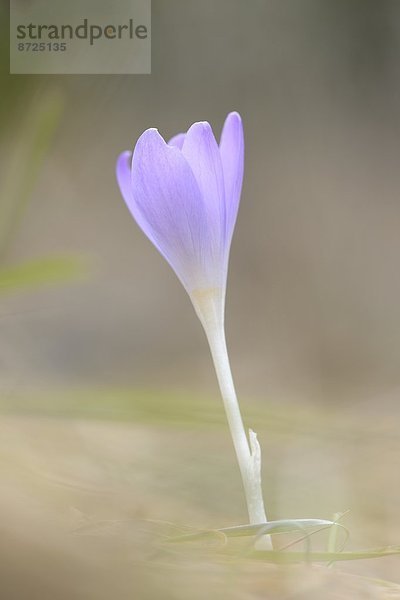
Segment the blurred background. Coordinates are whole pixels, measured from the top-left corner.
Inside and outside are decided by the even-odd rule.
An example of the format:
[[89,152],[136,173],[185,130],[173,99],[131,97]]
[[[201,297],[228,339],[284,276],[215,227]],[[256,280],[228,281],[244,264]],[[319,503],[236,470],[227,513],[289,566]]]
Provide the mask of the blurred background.
[[[204,335],[184,292],[172,271],[132,221],[115,182],[114,165],[120,151],[132,148],[144,128],[155,127],[167,138],[200,120],[209,120],[218,137],[227,112],[238,109],[244,121],[246,148],[245,183],[231,254],[226,323],[233,371],[245,421],[258,431],[264,452],[264,487],[270,518],[307,517],[331,518],[335,511],[351,510],[345,520],[355,546],[399,544],[400,446],[398,431],[400,380],[400,201],[397,194],[400,187],[400,3],[396,0],[218,0],[152,0],[152,75],[144,76],[14,76],[8,75],[8,6],[1,4],[0,189],[0,457],[4,475],[1,496],[7,599],[28,597],[18,575],[22,567],[31,586],[29,598],[107,598],[118,581],[118,598],[154,597],[143,566],[130,571],[142,533],[141,519],[166,520],[204,528],[247,521],[240,482]],[[397,560],[381,558],[381,562],[351,564],[350,572],[398,580]],[[104,532],[98,522],[135,521],[134,532]],[[93,523],[83,544],[70,535],[82,521]],[[171,582],[171,598],[185,598],[184,583]],[[382,597],[359,595],[345,582],[343,597]],[[110,565],[97,581],[96,568]],[[244,587],[251,598],[265,597]],[[309,588],[303,598],[314,598]]]

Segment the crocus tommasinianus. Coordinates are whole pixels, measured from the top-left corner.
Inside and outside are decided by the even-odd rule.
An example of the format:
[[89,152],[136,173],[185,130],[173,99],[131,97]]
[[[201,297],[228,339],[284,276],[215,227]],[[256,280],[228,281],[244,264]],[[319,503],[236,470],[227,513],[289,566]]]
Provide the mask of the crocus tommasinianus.
[[186,289],[205,330],[210,346],[244,485],[251,524],[266,522],[261,489],[260,464],[260,450],[255,433],[251,431],[248,439],[244,429],[230,369],[224,334],[224,306],[230,246],[238,210],[242,185],[244,161],[244,143],[242,122],[238,112],[232,112],[226,118],[219,145],[208,122],[196,122],[184,133],[177,134],[167,144],[155,128],[147,129],[138,139],[133,154],[129,151],[122,153],[117,160],[117,177],[121,192],[131,213],[144,232],[170,264]]

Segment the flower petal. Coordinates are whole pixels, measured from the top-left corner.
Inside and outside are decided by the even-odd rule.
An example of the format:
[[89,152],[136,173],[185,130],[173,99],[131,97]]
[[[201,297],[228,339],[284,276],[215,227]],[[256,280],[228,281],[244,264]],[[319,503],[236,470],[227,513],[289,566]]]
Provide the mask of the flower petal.
[[131,204],[132,200],[131,171],[130,166],[132,154],[130,151],[125,151],[119,155],[116,165],[116,175],[119,186],[123,197],[125,201],[128,205]]
[[138,210],[133,198],[131,176],[131,172],[132,152],[126,151],[119,155],[116,166],[116,175],[121,193],[131,213],[141,228],[144,229],[145,225],[142,215],[139,210]]
[[215,252],[215,240],[210,232],[209,220],[198,184],[188,163],[178,148],[167,145],[156,129],[149,129],[144,132],[137,142],[132,159],[132,195],[125,198],[133,215],[145,233],[167,260],[189,292],[195,288],[216,285],[221,269],[213,259]]
[[221,137],[220,146],[220,153],[222,161],[225,187],[226,207],[226,233],[228,244],[230,244],[237,216],[239,205],[242,186],[244,165],[244,141],[242,121],[240,115],[236,112],[231,112],[227,117],[225,121]]
[[182,148],[186,135],[185,133],[178,133],[170,139],[167,143],[171,146],[175,146],[180,149],[182,149]]
[[210,218],[211,226],[214,230],[214,235],[219,238],[220,244],[220,251],[224,254],[225,246],[225,201],[224,178],[221,158],[218,146],[211,128],[208,122],[197,122],[190,127],[186,135],[182,149],[182,153],[187,160],[193,172],[198,184]]

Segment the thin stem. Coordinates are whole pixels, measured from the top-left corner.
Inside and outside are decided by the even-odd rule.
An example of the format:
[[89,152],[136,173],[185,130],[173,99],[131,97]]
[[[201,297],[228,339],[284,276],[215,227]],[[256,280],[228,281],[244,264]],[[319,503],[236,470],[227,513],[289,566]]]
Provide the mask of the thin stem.
[[[235,450],[243,483],[250,523],[255,524],[267,522],[262,493],[261,478],[261,450],[255,431],[249,430],[249,439],[247,438],[235,390],[227,349],[225,335],[222,303],[217,303],[215,294],[210,289],[210,294],[197,295],[194,304],[197,313],[203,325],[209,344],[229,426]],[[271,548],[270,536],[265,536],[257,543],[257,547]]]
[[226,414],[242,478],[243,482],[250,522],[252,524],[263,523],[267,521],[262,495],[260,471],[261,464],[259,446],[255,432],[250,432],[252,447],[250,447],[245,431],[236,394],[227,351],[224,330],[216,330],[207,335]]

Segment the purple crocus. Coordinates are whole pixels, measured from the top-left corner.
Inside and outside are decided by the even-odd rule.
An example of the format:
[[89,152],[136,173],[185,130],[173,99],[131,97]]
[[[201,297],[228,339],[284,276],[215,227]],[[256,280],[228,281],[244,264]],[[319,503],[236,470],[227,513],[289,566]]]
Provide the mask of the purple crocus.
[[185,287],[197,309],[201,298],[205,293],[213,292],[214,298],[218,296],[222,311],[225,294],[230,246],[238,210],[243,178],[244,148],[242,120],[237,112],[232,112],[226,118],[219,146],[208,122],[195,122],[187,132],[178,134],[167,143],[155,128],[147,129],[138,139],[133,154],[128,150],[119,156],[117,164],[117,177],[121,192],[131,213],[140,227],[169,263]]
[[[233,382],[226,345],[224,327],[224,305],[230,246],[238,210],[242,185],[244,160],[244,146],[242,122],[238,113],[232,112],[226,118],[219,146],[208,122],[195,122],[185,134],[179,133],[166,143],[155,128],[147,129],[139,138],[133,152],[127,151],[120,155],[117,162],[117,177],[121,192],[130,211],[140,227],[169,263],[186,289],[205,330],[213,359],[244,486],[250,522],[254,524],[266,522],[261,485],[261,454],[256,434],[250,430],[248,438],[245,432]],[[270,547],[270,541],[267,537],[263,547]]]

